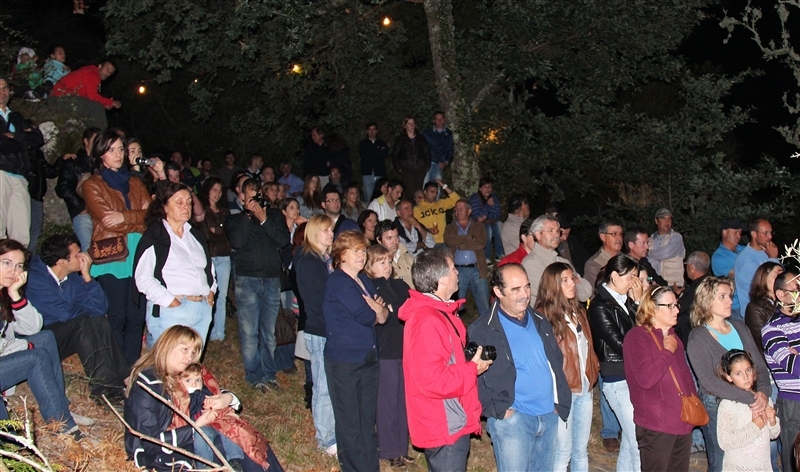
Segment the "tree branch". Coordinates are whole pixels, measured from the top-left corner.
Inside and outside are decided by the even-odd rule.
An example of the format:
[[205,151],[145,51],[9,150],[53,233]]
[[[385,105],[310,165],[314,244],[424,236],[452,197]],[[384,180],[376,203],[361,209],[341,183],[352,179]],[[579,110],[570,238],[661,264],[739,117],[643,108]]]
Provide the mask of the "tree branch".
[[473,100],[470,105],[470,110],[474,112],[478,108],[480,104],[486,96],[497,84],[505,75],[505,71],[502,71],[494,77],[478,92]]

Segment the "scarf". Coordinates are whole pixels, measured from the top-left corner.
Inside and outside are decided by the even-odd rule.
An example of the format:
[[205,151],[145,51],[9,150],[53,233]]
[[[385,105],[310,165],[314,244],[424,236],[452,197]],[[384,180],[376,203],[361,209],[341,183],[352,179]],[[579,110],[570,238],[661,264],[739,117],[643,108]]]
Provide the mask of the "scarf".
[[[268,467],[266,455],[267,451],[267,439],[247,421],[242,419],[229,406],[218,419],[209,425],[240,446],[250,459],[262,466],[265,471]],[[174,405],[183,413],[190,417],[190,396],[182,382],[177,382],[176,387],[171,396]],[[203,365],[202,370],[203,385],[215,395],[220,394],[221,390],[218,382],[212,374]],[[186,421],[175,413],[169,429],[175,429],[187,425]]]
[[101,177],[106,184],[111,188],[121,193],[125,201],[126,209],[131,210],[131,204],[128,195],[130,191],[130,187],[129,183],[130,175],[127,167],[123,166],[118,171],[114,171],[105,167],[102,168],[100,172]]

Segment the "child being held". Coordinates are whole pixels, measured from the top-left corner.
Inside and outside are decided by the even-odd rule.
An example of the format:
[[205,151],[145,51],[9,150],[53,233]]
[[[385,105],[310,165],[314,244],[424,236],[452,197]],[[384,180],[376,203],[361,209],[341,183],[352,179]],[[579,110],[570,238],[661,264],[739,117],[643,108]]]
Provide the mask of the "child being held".
[[[725,452],[722,467],[726,471],[762,470],[767,471],[772,470],[770,454],[770,440],[778,437],[780,433],[780,425],[771,399],[764,413],[754,418],[749,405],[725,399],[718,404],[717,431],[719,446]],[[756,392],[757,375],[750,356],[745,350],[733,349],[723,355],[718,371],[720,377],[735,386],[749,392]]]
[[[188,414],[195,421],[205,414],[213,418],[208,425],[203,427],[203,431],[214,443],[219,438],[228,461],[235,470],[264,470],[265,462],[266,439],[246,421],[240,418],[230,406],[219,410],[212,410],[212,397],[224,391],[220,389],[214,377],[199,363],[192,363],[180,374],[180,379],[188,394],[188,398],[174,398],[175,402],[183,412]],[[195,439],[195,453],[209,459],[214,459],[213,453],[199,434]]]

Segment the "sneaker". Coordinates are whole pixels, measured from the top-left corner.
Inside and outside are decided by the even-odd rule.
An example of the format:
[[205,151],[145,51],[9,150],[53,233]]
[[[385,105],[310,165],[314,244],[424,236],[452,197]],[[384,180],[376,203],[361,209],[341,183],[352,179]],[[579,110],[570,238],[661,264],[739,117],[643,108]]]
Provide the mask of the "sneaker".
[[262,394],[266,394],[268,393],[270,388],[267,384],[263,383],[259,383],[254,386],[255,389],[259,390]]
[[85,434],[80,430],[78,426],[74,426],[74,427],[65,432],[65,434],[67,434],[73,437],[76,441],[80,441],[85,438]]
[[324,453],[330,456],[336,457],[338,451],[337,447],[337,443],[332,445],[324,449],[323,450]]
[[267,382],[267,385],[270,390],[281,391],[282,391],[282,388],[275,378]]
[[92,426],[95,422],[95,420],[91,418],[83,416],[79,414],[72,412],[71,411],[71,415],[76,424],[80,426]]
[[415,459],[407,455],[405,455],[400,458],[405,462],[405,463],[410,464],[415,462]]
[[388,461],[390,466],[392,467],[399,468],[406,468],[406,464],[401,456],[396,458],[393,458]]

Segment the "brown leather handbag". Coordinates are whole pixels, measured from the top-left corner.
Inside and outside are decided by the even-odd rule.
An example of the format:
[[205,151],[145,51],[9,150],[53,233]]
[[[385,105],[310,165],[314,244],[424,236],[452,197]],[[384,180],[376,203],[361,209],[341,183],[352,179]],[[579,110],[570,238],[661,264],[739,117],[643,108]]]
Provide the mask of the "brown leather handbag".
[[[686,396],[682,391],[673,370],[670,365],[669,370],[681,400],[681,420],[686,423],[696,426],[702,426],[707,425],[710,419],[704,406],[698,397],[693,394]],[[657,346],[662,349],[652,329],[649,331]]]
[[124,235],[92,241],[88,252],[94,264],[101,264],[126,260],[129,254],[125,235]]

